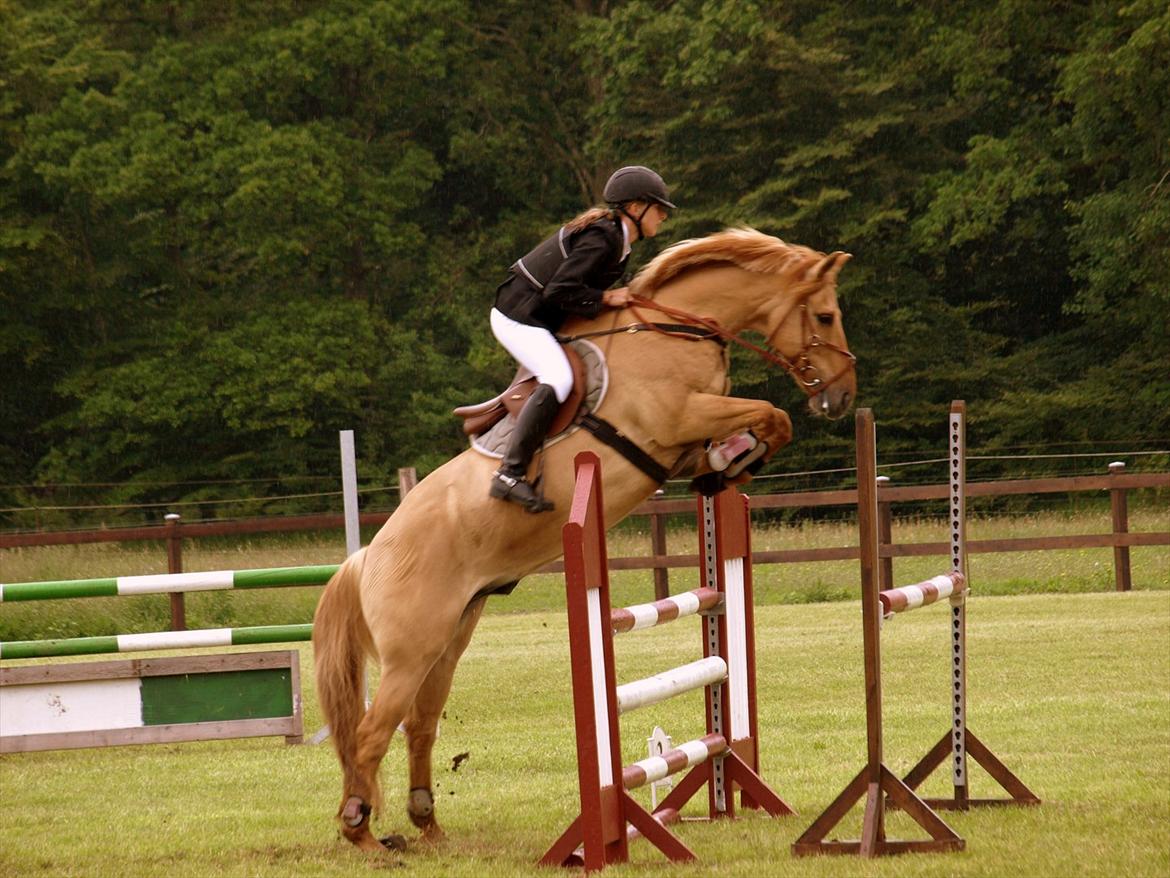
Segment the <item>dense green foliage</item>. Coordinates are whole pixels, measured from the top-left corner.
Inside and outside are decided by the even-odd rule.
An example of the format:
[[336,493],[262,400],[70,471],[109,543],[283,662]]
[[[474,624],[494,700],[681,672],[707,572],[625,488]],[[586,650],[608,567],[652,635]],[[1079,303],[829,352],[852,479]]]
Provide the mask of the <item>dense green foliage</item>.
[[[959,396],[980,407],[983,446],[1166,438],[1170,425],[1170,10],[1164,0],[846,2],[714,0],[472,3],[468,0],[0,0],[0,484],[112,482],[108,502],[198,499],[206,488],[157,488],[163,482],[310,476],[336,472],[336,430],[356,429],[364,478],[389,477],[399,465],[433,466],[463,446],[449,407],[489,395],[511,370],[487,329],[486,313],[505,266],[554,224],[594,201],[611,168],[635,161],[659,167],[683,206],[640,261],[670,241],[744,223],[798,243],[855,254],[841,281],[851,345],[860,358],[861,401],[882,413],[884,449],[935,448],[946,401]],[[800,419],[785,468],[847,461],[851,427]],[[745,359],[737,365],[737,392],[800,406],[789,380]],[[0,487],[0,507],[23,504],[28,492]]]

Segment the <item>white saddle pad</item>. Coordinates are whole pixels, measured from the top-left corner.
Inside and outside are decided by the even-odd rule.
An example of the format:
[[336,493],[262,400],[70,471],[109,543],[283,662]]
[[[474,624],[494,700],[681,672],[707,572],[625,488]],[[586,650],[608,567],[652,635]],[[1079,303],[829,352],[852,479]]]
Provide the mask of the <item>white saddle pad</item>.
[[[608,389],[608,370],[604,355],[598,346],[589,340],[579,339],[569,343],[584,362],[587,388],[581,407],[582,411],[595,412],[600,408]],[[485,432],[471,438],[471,447],[486,456],[496,459],[502,458],[515,425],[515,418],[510,413]],[[550,437],[545,443],[546,447],[553,444],[570,435],[581,427],[574,424],[555,437]]]

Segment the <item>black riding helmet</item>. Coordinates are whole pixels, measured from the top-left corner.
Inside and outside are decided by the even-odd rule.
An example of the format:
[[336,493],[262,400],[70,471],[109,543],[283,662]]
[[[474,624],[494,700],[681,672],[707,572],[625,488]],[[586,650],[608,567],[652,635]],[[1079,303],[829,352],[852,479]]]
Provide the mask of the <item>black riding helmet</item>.
[[[628,166],[619,169],[610,176],[603,191],[604,200],[632,220],[637,230],[639,241],[644,237],[641,221],[651,204],[657,204],[668,209],[675,209],[676,205],[668,199],[669,192],[661,176],[654,171],[643,166]],[[646,202],[646,206],[640,215],[635,217],[626,208],[626,203],[636,201]]]
[[619,169],[611,175],[604,188],[603,197],[608,204],[616,205],[631,201],[647,201],[657,203],[669,209],[675,209],[676,205],[668,200],[668,190],[661,176],[651,169],[641,166],[628,166]]

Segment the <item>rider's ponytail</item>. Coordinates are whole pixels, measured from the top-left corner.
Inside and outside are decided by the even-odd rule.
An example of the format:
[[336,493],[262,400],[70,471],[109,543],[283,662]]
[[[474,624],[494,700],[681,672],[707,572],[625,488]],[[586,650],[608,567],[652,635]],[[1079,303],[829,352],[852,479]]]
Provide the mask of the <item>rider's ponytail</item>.
[[565,224],[564,228],[570,233],[578,231],[602,219],[606,218],[615,219],[614,211],[607,207],[593,207],[583,212]]

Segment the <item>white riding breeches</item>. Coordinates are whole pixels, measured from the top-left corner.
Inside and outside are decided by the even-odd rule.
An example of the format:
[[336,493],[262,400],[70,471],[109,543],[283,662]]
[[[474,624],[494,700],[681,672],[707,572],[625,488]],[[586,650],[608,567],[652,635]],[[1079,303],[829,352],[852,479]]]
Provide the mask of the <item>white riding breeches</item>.
[[532,372],[540,383],[552,385],[558,402],[564,402],[572,391],[573,375],[568,359],[553,334],[543,327],[520,323],[508,317],[494,307],[490,313],[490,325],[495,337],[520,365]]

